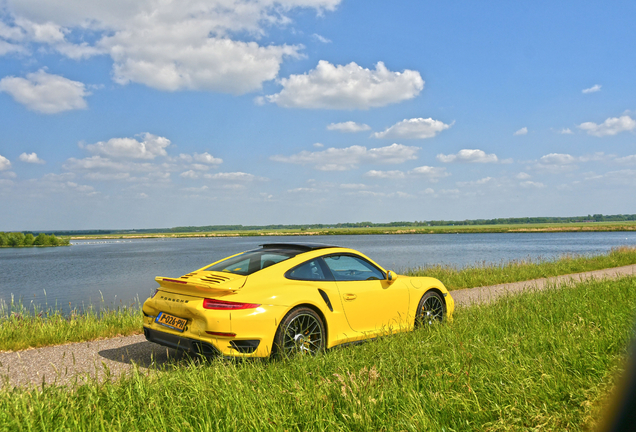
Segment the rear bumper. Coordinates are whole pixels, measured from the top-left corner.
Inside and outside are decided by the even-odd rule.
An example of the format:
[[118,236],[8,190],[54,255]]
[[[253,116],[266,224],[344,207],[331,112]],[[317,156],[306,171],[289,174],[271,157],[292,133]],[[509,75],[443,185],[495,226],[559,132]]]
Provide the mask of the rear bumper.
[[144,335],[148,341],[175,349],[192,352],[196,354],[200,354],[209,357],[219,356],[221,354],[217,348],[206,342],[192,339],[165,332],[159,331],[144,327]]

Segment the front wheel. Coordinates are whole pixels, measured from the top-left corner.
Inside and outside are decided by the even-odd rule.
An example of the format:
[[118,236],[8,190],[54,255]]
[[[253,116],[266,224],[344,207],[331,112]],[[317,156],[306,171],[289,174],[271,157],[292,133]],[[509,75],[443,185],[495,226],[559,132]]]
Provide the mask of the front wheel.
[[312,309],[305,307],[299,307],[290,311],[284,318],[279,326],[274,339],[274,352],[277,357],[290,357],[297,354],[310,355],[315,355],[324,350],[326,333],[324,323],[318,314]]
[[435,322],[443,322],[446,315],[446,304],[442,297],[436,291],[429,291],[420,300],[417,311],[415,321],[415,328],[424,325],[431,325]]

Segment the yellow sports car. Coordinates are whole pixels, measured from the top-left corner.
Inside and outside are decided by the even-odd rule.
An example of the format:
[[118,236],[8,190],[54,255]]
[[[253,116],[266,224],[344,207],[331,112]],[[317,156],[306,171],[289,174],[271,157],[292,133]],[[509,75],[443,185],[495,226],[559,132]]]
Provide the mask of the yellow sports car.
[[400,276],[384,269],[364,255],[352,249],[313,243],[272,243],[224,259],[178,278],[156,277],[160,286],[152,297],[146,300],[143,306],[145,337],[151,342],[208,356],[267,357],[271,355],[286,356],[298,353],[314,354],[337,345],[373,338],[384,334],[411,330],[416,326],[451,319],[454,308],[454,301],[442,283],[434,278]]

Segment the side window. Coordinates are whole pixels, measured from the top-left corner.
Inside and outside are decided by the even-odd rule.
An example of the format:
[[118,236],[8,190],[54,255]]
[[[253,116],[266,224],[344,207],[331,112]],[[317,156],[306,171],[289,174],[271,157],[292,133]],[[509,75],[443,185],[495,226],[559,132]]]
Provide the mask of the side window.
[[331,271],[336,281],[353,281],[376,280],[381,280],[385,278],[384,273],[370,263],[358,257],[347,255],[334,255],[332,256],[324,257],[324,261]]
[[320,257],[302,264],[288,271],[285,275],[288,279],[300,280],[317,281],[333,280],[330,275],[326,275],[322,268],[320,264]]
[[289,257],[284,255],[278,254],[271,254],[263,253],[260,258],[261,260],[261,264],[260,268],[263,269],[270,266],[282,261],[283,261],[289,258]]

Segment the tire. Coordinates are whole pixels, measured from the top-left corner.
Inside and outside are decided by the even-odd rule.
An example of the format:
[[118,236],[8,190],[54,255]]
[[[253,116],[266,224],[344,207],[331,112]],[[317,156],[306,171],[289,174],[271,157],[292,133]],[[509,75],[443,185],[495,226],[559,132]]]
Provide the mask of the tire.
[[278,358],[292,357],[296,355],[315,355],[325,350],[326,342],[326,333],[324,323],[318,314],[310,308],[301,306],[291,310],[283,319],[278,328],[274,340],[274,356]]
[[427,291],[421,299],[418,306],[415,321],[415,328],[426,325],[431,325],[437,322],[444,322],[446,315],[446,304],[442,297],[436,291]]

